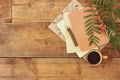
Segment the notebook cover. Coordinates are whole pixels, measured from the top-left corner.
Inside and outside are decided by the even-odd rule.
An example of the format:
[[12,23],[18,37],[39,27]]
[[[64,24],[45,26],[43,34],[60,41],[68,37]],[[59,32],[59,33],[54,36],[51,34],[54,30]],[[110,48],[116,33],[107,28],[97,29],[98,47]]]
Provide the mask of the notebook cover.
[[[63,20],[57,24],[59,29],[60,29],[64,36],[65,36],[66,40],[67,53],[76,53],[79,57],[80,58],[86,55],[89,51],[90,50],[85,51],[81,51],[80,48],[75,46],[71,38],[71,37],[68,32],[66,26],[65,28],[64,20]],[[97,49],[99,48],[94,48]]]
[[[77,10],[69,14],[69,18],[71,23],[71,28],[73,32],[75,37],[78,44],[78,45],[82,51],[89,50],[96,47],[97,46],[93,45],[89,46],[89,40],[88,42],[89,37],[86,33],[85,29],[86,30],[85,24],[84,24],[87,19],[86,19],[83,17],[89,14],[92,14],[90,13],[85,13],[84,11],[89,8],[84,7],[83,9],[79,10]],[[103,34],[96,34],[98,33],[94,34],[100,39],[99,45],[98,46],[105,44],[109,42],[109,40],[108,36],[102,33]]]

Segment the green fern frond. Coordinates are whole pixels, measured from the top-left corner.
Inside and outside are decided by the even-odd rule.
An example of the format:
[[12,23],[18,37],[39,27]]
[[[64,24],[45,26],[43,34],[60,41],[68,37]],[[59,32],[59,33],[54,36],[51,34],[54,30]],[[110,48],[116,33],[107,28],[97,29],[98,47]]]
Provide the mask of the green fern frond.
[[99,42],[100,39],[96,36],[95,37],[95,33],[100,34],[101,33],[98,26],[95,25],[99,25],[99,20],[97,18],[98,14],[94,14],[92,13],[96,13],[99,11],[97,10],[93,7],[91,5],[91,8],[87,10],[83,11],[87,13],[91,13],[93,14],[89,14],[84,17],[85,19],[86,17],[85,25],[86,29],[86,33],[89,37],[89,39],[87,39],[91,42],[89,42],[89,46],[91,46],[93,44],[97,46]]
[[[120,52],[120,31],[117,30],[117,25],[115,23],[116,19],[118,19],[119,18],[120,20],[120,4],[119,2],[118,4],[116,0],[88,0],[94,5],[89,4],[91,5],[87,6],[87,7],[91,8],[83,12],[89,12],[93,14],[85,15],[87,16],[83,17],[87,19],[85,23],[86,31],[86,32],[89,37],[89,45],[95,44],[96,46],[99,42],[99,38],[98,38],[93,34],[95,33],[99,34],[101,33],[100,28],[95,25],[99,25],[99,21],[96,17],[95,19],[96,16],[100,16],[100,18],[104,21],[102,22],[106,25],[106,29],[110,39],[110,42],[114,48],[118,49]],[[117,5],[116,4],[119,6],[117,7],[113,7]],[[95,13],[98,12],[98,14]],[[95,9],[96,7],[96,11]]]
[[83,11],[86,12],[95,12],[99,10],[94,10],[90,11],[92,10],[90,9]]
[[120,18],[120,8],[118,7],[119,8],[115,8],[113,11],[113,12],[115,16],[115,17]]
[[94,16],[99,16],[95,14],[90,14],[85,16],[84,17],[84,18],[88,18]]
[[120,32],[118,32],[115,36],[115,37],[110,40],[111,43],[113,48],[119,49],[117,50],[120,51]]
[[96,21],[99,22],[98,19],[94,18],[91,18],[87,20],[86,19],[85,24],[86,24],[92,21]]
[[85,26],[86,27],[90,27],[92,25],[98,25],[100,23],[97,21],[90,21],[86,23]]

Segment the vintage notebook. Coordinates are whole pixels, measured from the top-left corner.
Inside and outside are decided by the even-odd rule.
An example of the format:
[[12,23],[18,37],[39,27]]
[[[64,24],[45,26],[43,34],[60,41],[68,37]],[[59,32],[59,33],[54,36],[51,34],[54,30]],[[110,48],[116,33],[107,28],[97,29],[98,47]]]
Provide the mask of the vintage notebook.
[[[63,17],[64,28],[62,29],[65,29],[65,36],[67,49],[67,53],[77,52],[76,51],[75,44],[74,43],[69,32],[68,33],[67,28],[70,28],[67,26],[71,26],[71,24],[69,20],[68,15],[70,13],[64,13],[63,15],[64,19]],[[61,31],[62,31],[62,30],[61,29]]]
[[65,37],[66,41],[67,53],[76,53],[79,57],[80,58],[87,54],[89,52],[87,51],[81,51],[80,48],[75,46],[68,31],[67,32],[67,28],[65,26],[64,20],[63,20],[57,24],[59,29],[60,29],[63,34]]
[[[89,50],[94,48],[97,46],[93,45],[89,46],[89,40],[88,42],[89,37],[86,33],[85,29],[86,31],[85,22],[86,20],[88,20],[83,17],[87,15],[91,13],[85,13],[84,11],[89,8],[84,8],[80,10],[77,10],[69,14],[69,18],[71,23],[71,28],[73,32],[75,37],[78,44],[78,45],[82,51]],[[96,34],[98,33],[94,34],[100,39],[100,42],[98,46],[105,44],[109,42],[109,40],[108,36],[102,33],[103,34]]]
[[71,12],[78,9],[82,7],[82,5],[76,0],[72,0],[66,7],[55,19],[48,27],[57,35],[63,40],[65,41],[65,39],[63,35],[59,29],[58,30],[57,23],[59,23],[62,19],[63,21],[63,14],[67,12]]
[[[62,21],[57,24],[58,27],[63,34],[65,38],[66,42],[67,53],[76,53],[80,58],[87,54],[89,50],[84,51],[80,51],[82,50],[77,46],[77,48],[74,43],[70,34],[67,29],[71,27],[68,27],[72,25],[71,24],[69,20],[68,15],[70,13],[65,13],[63,14],[64,18]],[[97,47],[93,49],[98,49],[98,47]]]

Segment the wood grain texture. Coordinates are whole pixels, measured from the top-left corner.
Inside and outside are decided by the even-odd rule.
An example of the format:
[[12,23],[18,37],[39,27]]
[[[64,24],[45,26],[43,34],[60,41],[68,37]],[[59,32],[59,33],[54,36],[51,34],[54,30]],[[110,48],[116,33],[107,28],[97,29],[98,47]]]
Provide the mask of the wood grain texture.
[[11,0],[0,0],[0,23],[3,22],[11,22],[12,20],[11,16],[12,18],[11,14],[12,16],[11,11],[11,6],[12,8],[11,3],[12,5]]
[[[57,37],[58,36],[54,37],[55,35],[51,32],[47,28],[48,25],[44,24],[44,22],[50,22],[62,11],[62,9],[66,7],[66,5],[71,1],[69,0],[65,0],[67,1],[61,0],[25,0],[13,0],[12,5],[12,19],[13,23],[18,22],[22,22],[18,24],[13,24],[7,25],[10,29],[12,25],[16,29],[12,28],[13,31],[10,31],[6,29],[4,32],[2,30],[1,30],[3,34],[0,35],[4,37],[2,38],[6,38],[7,37],[7,41],[6,39],[1,39],[1,44],[8,42],[7,43],[7,44],[2,46],[1,51],[1,52],[0,56],[4,57],[9,56],[13,57],[14,56],[19,56],[26,57],[24,56],[33,57],[31,56],[37,57],[35,56],[42,57],[62,57],[69,57],[66,53],[65,43],[64,43]],[[115,57],[120,57],[120,55],[118,52],[114,52],[116,53],[112,56]],[[88,0],[78,0],[83,4]],[[37,28],[39,31],[35,31],[36,27],[35,29],[34,26],[40,26],[39,29]],[[108,51],[109,48],[107,49],[106,48],[101,52],[106,53],[106,50]],[[70,57],[75,57],[77,56],[73,54],[71,55],[70,53]],[[32,22],[43,22],[38,24]],[[51,35],[52,33],[52,39],[47,35]],[[41,26],[43,26],[47,27],[43,30],[42,28],[44,28]],[[46,32],[45,36],[42,34],[39,33],[44,33]],[[9,55],[9,50],[12,53],[10,54]],[[11,33],[14,36],[10,36]],[[39,38],[45,38],[43,39],[37,39]],[[23,30],[22,27],[26,27],[28,28],[23,28]],[[21,27],[21,29],[19,28],[18,27],[18,26]],[[14,30],[17,29],[18,31]],[[28,27],[29,25],[30,29]],[[7,36],[6,34],[7,34],[9,35]],[[50,13],[49,15],[47,14]],[[31,28],[31,33],[30,31]],[[1,54],[4,53],[6,54]],[[61,10],[59,10],[60,8]],[[4,33],[6,32],[8,33]],[[14,35],[13,33],[14,31]],[[47,48],[47,52],[46,50]],[[50,7],[51,6],[53,7]],[[40,13],[42,14],[39,14]],[[28,23],[25,23],[26,22]],[[33,23],[30,23],[31,22]]]
[[[114,58],[112,62],[108,63],[103,63],[99,66],[95,67],[91,66],[86,62],[77,58],[14,58],[16,59],[11,58],[8,58],[4,59],[0,59],[0,72],[1,70],[0,76],[0,80],[2,79],[4,80],[8,80],[8,78],[11,78],[11,80],[120,80],[120,67],[119,69],[120,63],[120,59],[116,58]],[[104,69],[103,67],[104,65]],[[4,71],[5,70],[7,71]]]
[[48,28],[49,23],[15,23],[11,24],[11,23],[9,24],[1,24],[0,29],[0,57],[72,57],[74,56],[75,58],[75,54],[73,54],[67,55],[66,53],[66,49],[65,42],[64,42],[49,29]]
[[[2,18],[4,22],[9,22],[14,21],[11,23],[1,23],[0,26],[0,76],[0,80],[120,80],[120,58],[113,58],[112,62],[105,61],[104,60],[100,66],[94,67],[90,66],[87,62],[83,60],[78,58],[75,54],[66,54],[66,49],[65,42],[64,42],[50,30],[49,31],[48,26],[53,19],[60,13],[71,0],[0,0],[0,6],[3,6],[2,8],[0,7],[0,15],[2,15],[1,19]],[[104,47],[103,51],[104,55],[106,53],[113,53],[112,57],[119,57],[119,53],[115,50],[113,50],[109,51],[110,47],[108,44],[105,49]],[[79,0],[82,4],[86,3],[86,0]],[[18,58],[20,57],[32,57],[30,58]],[[10,11],[12,11],[12,19],[11,18]],[[11,7],[10,5],[10,1],[12,1],[12,5]],[[9,58],[1,58],[3,57],[11,57]],[[33,57],[41,57],[39,58],[31,58]],[[12,57],[19,57],[17,58],[10,58]],[[12,6],[12,10],[11,9]]]
[[[2,24],[0,26],[0,57],[77,57],[76,54],[67,54],[66,51],[66,47],[65,42],[64,42],[48,28],[49,23],[36,22],[32,23],[28,22],[30,23],[18,23]],[[120,53],[115,50],[110,50],[110,46],[106,46],[106,47],[102,52],[103,54],[110,53],[112,54],[112,57],[120,57]]]
[[[15,22],[52,22],[61,11],[68,5],[71,0],[13,0],[12,3],[12,21]],[[78,0],[80,3],[84,5],[86,2],[87,4],[87,0]]]
[[13,22],[52,22],[55,18],[67,5],[70,1],[71,0],[13,0],[12,11],[13,11],[12,14],[12,18]]

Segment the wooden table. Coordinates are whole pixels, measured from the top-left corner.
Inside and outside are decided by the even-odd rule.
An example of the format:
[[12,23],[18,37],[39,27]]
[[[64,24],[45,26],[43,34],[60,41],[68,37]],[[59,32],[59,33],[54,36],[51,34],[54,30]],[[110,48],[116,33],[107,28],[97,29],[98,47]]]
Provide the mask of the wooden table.
[[[94,67],[90,66],[87,62],[82,59],[79,59],[76,54],[66,54],[66,49],[65,42],[64,42],[50,30],[49,31],[48,26],[54,19],[67,5],[71,0],[0,0],[0,58],[0,80],[120,80],[120,54],[118,51],[114,50],[109,50],[110,48],[108,44],[105,49],[103,49],[102,53],[112,53],[111,57],[115,57],[110,61],[103,61],[101,65],[96,67]],[[85,1],[86,0],[78,0],[84,5]]]

